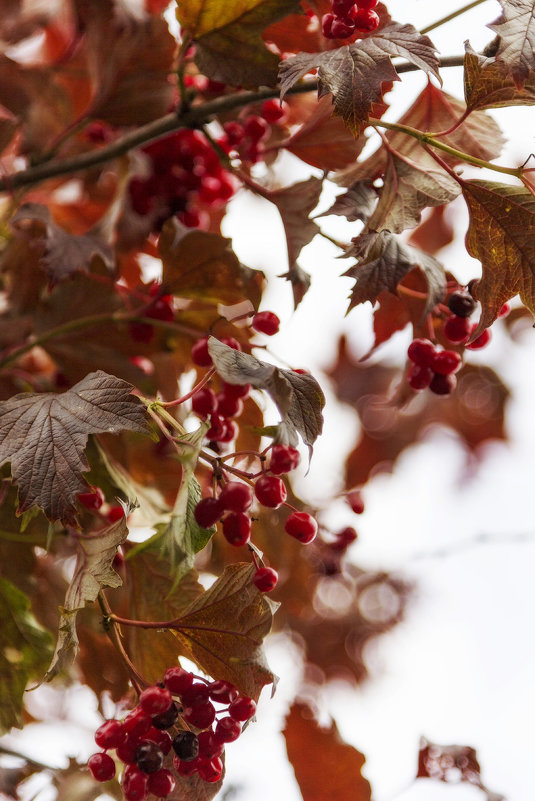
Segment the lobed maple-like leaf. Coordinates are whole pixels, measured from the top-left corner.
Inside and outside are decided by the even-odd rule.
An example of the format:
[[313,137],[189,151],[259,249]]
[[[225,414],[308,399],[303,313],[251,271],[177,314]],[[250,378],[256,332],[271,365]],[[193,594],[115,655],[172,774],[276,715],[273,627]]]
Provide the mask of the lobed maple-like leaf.
[[13,726],[22,727],[23,698],[27,683],[32,678],[39,678],[46,669],[53,646],[50,633],[40,626],[32,613],[29,598],[7,578],[0,577],[0,619],[2,623],[0,627],[0,734],[7,733]]
[[281,189],[268,191],[269,200],[276,205],[281,217],[286,237],[289,267],[293,268],[303,247],[310,243],[319,230],[318,226],[310,217],[311,212],[316,208],[323,188],[323,180],[314,177],[307,179]]
[[51,283],[55,283],[70,277],[78,270],[88,271],[94,257],[99,257],[110,272],[114,271],[114,258],[112,248],[97,235],[90,232],[83,235],[74,235],[69,233],[54,222],[47,207],[37,203],[25,203],[19,207],[11,222],[15,226],[27,220],[37,221],[43,224],[45,235],[45,250],[41,260],[42,265]]
[[259,592],[252,582],[256,567],[248,563],[237,563],[226,567],[223,573],[210,588],[196,599],[180,617],[173,621],[169,627],[177,637],[181,654],[191,659],[204,671],[213,677],[230,681],[244,694],[257,700],[264,685],[275,682],[275,678],[267,664],[262,644],[272,625],[272,617],[278,606],[264,594]]
[[317,69],[319,98],[332,93],[335,114],[340,115],[355,134],[360,133],[366,125],[372,109],[383,101],[383,85],[400,80],[391,60],[392,56],[402,56],[428,74],[434,75],[439,81],[438,64],[434,46],[428,37],[419,33],[412,25],[391,22],[381,29],[378,34],[361,40],[350,45],[319,53],[301,53],[280,63],[281,99],[297,81],[313,69]]
[[477,180],[462,181],[463,195],[468,207],[470,220],[466,240],[467,251],[482,263],[482,277],[477,286],[477,297],[483,307],[478,327],[472,336],[476,337],[495,320],[503,304],[518,293],[526,307],[535,315],[535,245],[533,234],[535,227],[535,197],[524,187]]
[[89,375],[65,393],[22,393],[0,403],[0,465],[10,461],[13,480],[19,489],[19,511],[24,511],[36,506],[42,509],[50,520],[60,520],[67,525],[76,525],[76,496],[88,488],[82,476],[89,468],[84,452],[89,434],[106,432],[115,433],[127,429],[143,433],[147,431],[145,411],[139,399],[131,394],[132,386],[99,370]]
[[351,292],[349,310],[361,303],[368,301],[374,303],[383,289],[396,294],[397,287],[406,274],[417,267],[421,270],[426,279],[428,296],[424,315],[444,298],[446,281],[443,267],[435,258],[404,243],[396,236],[386,231],[379,233],[365,233],[353,241],[353,246],[345,253],[356,257],[360,261],[357,265],[348,269],[345,275],[356,279],[356,285]]
[[420,220],[422,210],[428,207],[439,206],[449,202],[459,195],[461,191],[458,182],[439,166],[423,168],[401,155],[389,152],[381,191],[377,205],[367,224],[368,229],[378,231],[386,230],[395,233],[402,233],[405,229],[416,227]]
[[208,348],[218,373],[229,384],[250,384],[256,388],[266,390],[277,406],[282,416],[282,421],[278,428],[277,440],[292,445],[297,445],[297,433],[301,436],[304,442],[311,448],[322,429],[323,424],[322,409],[325,403],[325,398],[317,381],[310,374],[301,374],[291,370],[284,370],[273,365],[262,361],[251,355],[233,349],[211,336],[208,341]]
[[371,183],[363,181],[361,182],[356,182],[344,193],[338,196],[332,206],[328,210],[317,216],[321,217],[324,216],[335,215],[344,216],[348,221],[353,222],[359,220],[365,223],[373,213],[377,202],[377,192],[374,188]]
[[535,68],[535,0],[499,0],[502,10],[502,15],[492,24],[488,26],[499,36],[499,42],[496,57],[504,62],[517,86],[521,86]]
[[362,768],[365,762],[364,756],[356,749],[343,741],[334,722],[327,728],[320,727],[315,718],[312,709],[304,703],[296,702],[291,706],[283,731],[289,760],[294,770],[296,779],[304,801],[325,801],[330,798],[339,801],[371,801],[371,785],[362,775]]
[[531,72],[523,83],[519,87],[514,81],[505,62],[499,59],[478,54],[466,42],[465,47],[464,70],[464,91],[467,110],[486,109],[522,105],[535,105],[535,73]]
[[255,88],[261,85],[274,86],[277,80],[278,57],[265,47],[261,34],[268,25],[299,10],[299,0],[211,0],[177,0],[177,18],[185,33],[193,38],[196,44],[195,62],[201,72],[213,80],[246,88]]
[[118,548],[127,539],[128,533],[125,514],[121,519],[101,531],[93,532],[78,539],[78,551],[73,576],[66,593],[64,604],[60,609],[60,618],[57,644],[51,663],[45,676],[45,680],[49,681],[74,660],[78,651],[78,637],[76,629],[76,614],[89,603],[95,601],[100,590],[105,587],[116,588],[122,586],[122,579],[113,568],[112,564]]

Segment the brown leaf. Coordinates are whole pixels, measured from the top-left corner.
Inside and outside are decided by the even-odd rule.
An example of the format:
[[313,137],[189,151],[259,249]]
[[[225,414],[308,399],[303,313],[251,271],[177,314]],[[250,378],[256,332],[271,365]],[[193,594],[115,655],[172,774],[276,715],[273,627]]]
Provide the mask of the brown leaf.
[[282,189],[269,191],[269,200],[275,204],[281,216],[287,243],[289,267],[294,267],[302,248],[309,244],[319,231],[317,224],[309,216],[318,204],[323,186],[323,180],[314,177],[304,180]]
[[477,290],[478,298],[482,305],[482,311],[478,327],[472,337],[477,336],[495,320],[503,304],[518,293],[525,304],[535,316],[535,251],[532,234],[535,224],[535,197],[523,187],[476,180],[462,181],[462,191],[469,210],[470,222],[466,238],[466,246],[469,254],[481,261],[483,270]]
[[[441,131],[450,129],[466,111],[464,103],[442,91],[429,82],[415,102],[400,119],[399,123],[423,131]],[[441,137],[442,142],[452,147],[484,160],[492,160],[499,155],[503,146],[504,139],[498,126],[492,118],[480,110],[472,113],[455,131]],[[349,186],[356,181],[372,181],[381,176],[386,168],[386,152],[384,146],[380,148],[364,161],[346,169],[339,174],[336,182],[344,186]],[[416,139],[398,131],[386,131],[386,136],[393,150],[422,166],[432,166],[434,170],[437,164],[422,148]],[[441,152],[441,156],[451,167],[461,163],[457,158]]]
[[443,299],[445,292],[445,276],[443,266],[430,255],[406,245],[395,235],[383,231],[378,234],[364,233],[353,241],[353,246],[347,251],[347,255],[354,255],[359,261],[358,265],[348,269],[344,275],[357,279],[351,294],[349,309],[367,301],[374,303],[380,293],[385,290],[396,294],[397,287],[406,274],[417,267],[421,270],[426,279],[428,297],[424,315]]
[[339,801],[371,801],[371,786],[361,773],[366,758],[357,750],[343,741],[334,722],[327,728],[321,728],[316,721],[312,710],[305,704],[297,702],[292,705],[286,720],[283,732],[286,742],[288,758],[294,769],[296,778],[304,801],[324,801],[329,798]]
[[311,276],[301,267],[297,264],[289,269],[287,273],[281,274],[281,276],[291,283],[294,302],[294,308],[296,308],[303,299],[311,284]]
[[516,85],[505,62],[498,58],[489,58],[476,53],[467,42],[465,46],[464,73],[464,91],[467,110],[484,109],[521,105],[535,105],[535,73],[530,73],[520,87]]
[[439,167],[422,169],[415,163],[394,153],[389,153],[381,191],[377,205],[366,226],[371,230],[380,231],[386,230],[395,233],[402,233],[405,229],[416,227],[420,220],[422,210],[427,207],[438,206],[448,203],[460,194],[459,183]]
[[170,292],[180,297],[197,299],[205,303],[222,303],[231,305],[246,298],[250,299],[255,309],[259,304],[263,282],[263,273],[249,269],[240,263],[232,249],[230,240],[219,235],[198,230],[187,228],[174,219],[165,222],[159,240],[159,252],[163,265],[162,281]]
[[354,162],[360,153],[366,142],[365,137],[355,138],[349,131],[341,119],[332,115],[332,103],[328,97],[323,97],[318,102],[312,113],[308,118],[291,136],[282,146],[306,163],[325,171],[339,170]]
[[78,270],[88,271],[94,257],[98,257],[111,273],[114,268],[113,251],[109,245],[96,235],[89,232],[84,235],[74,235],[67,232],[53,221],[49,209],[43,205],[31,203],[24,203],[18,210],[12,219],[12,225],[22,229],[26,220],[37,221],[43,224],[45,239],[45,249],[40,261],[51,283],[55,283],[69,277]]
[[255,88],[261,85],[274,86],[277,80],[278,57],[265,47],[261,34],[270,23],[295,12],[299,9],[299,0],[217,0],[209,4],[201,0],[177,0],[177,17],[182,27],[196,42],[195,63],[203,74],[214,80],[246,88]]
[[113,433],[128,429],[143,433],[147,430],[145,409],[139,400],[131,394],[132,386],[99,370],[87,376],[73,388],[63,393],[21,393],[0,404],[0,464],[10,462],[13,479],[19,490],[19,510],[24,511],[36,506],[42,508],[50,520],[61,520],[64,524],[77,525],[75,500],[77,495],[88,488],[81,474],[89,469],[84,453],[89,434],[107,431]]
[[466,782],[475,786],[485,792],[488,801],[505,801],[505,797],[501,795],[488,790],[483,783],[481,777],[481,769],[477,757],[476,750],[471,747],[458,745],[444,746],[433,743],[422,737],[418,758],[417,778],[429,778],[448,783]]
[[412,245],[430,254],[435,255],[439,250],[452,242],[454,234],[452,223],[446,215],[446,206],[439,206],[431,209],[429,213],[418,227],[412,231],[408,241]]
[[527,78],[530,72],[535,69],[535,23],[534,4],[533,0],[499,0],[502,7],[502,15],[492,24],[487,26],[499,35],[499,43],[496,57],[505,62],[516,84],[520,86]]
[[348,191],[338,196],[332,206],[318,217],[333,215],[345,216],[347,220],[351,222],[359,220],[365,223],[373,213],[377,202],[377,192],[370,183],[364,182],[356,182],[350,187]]
[[271,627],[273,614],[278,606],[266,596],[257,590],[252,581],[256,569],[254,565],[247,563],[239,563],[225,568],[223,575],[178,618],[170,626],[179,641],[180,653],[196,662],[203,671],[214,677],[230,681],[244,694],[257,700],[263,686],[273,682],[275,678],[267,665],[262,644]]

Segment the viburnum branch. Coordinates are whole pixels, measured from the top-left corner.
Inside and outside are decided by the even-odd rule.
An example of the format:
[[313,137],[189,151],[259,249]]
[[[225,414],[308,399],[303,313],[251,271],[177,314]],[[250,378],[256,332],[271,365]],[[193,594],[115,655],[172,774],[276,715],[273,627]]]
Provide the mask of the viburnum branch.
[[180,398],[167,402],[159,402],[159,407],[170,408],[180,405],[189,399],[210,381],[216,371],[213,366],[206,374],[192,389],[192,390]]
[[[265,88],[257,91],[241,92],[224,96],[177,113],[171,113],[126,134],[111,144],[68,158],[35,166],[0,178],[0,192],[9,191],[26,186],[32,186],[50,178],[71,174],[104,164],[152,141],[182,128],[196,128],[209,121],[215,115],[264,100],[279,97],[280,89]],[[291,88],[287,94],[299,94],[318,90],[318,83],[316,79],[309,79]],[[464,56],[449,56],[440,60],[440,66],[444,68],[464,65]],[[418,66],[408,63],[396,65],[396,70],[399,74],[417,70]]]
[[99,604],[104,616],[104,627],[109,638],[116,649],[128,673],[133,686],[139,695],[144,687],[149,683],[140,675],[127,654],[122,643],[115,624],[118,622],[113,614],[108,602],[102,590],[101,590],[97,597]]
[[423,35],[443,25],[486,1],[484,0],[473,0],[471,2],[431,24],[419,30]]

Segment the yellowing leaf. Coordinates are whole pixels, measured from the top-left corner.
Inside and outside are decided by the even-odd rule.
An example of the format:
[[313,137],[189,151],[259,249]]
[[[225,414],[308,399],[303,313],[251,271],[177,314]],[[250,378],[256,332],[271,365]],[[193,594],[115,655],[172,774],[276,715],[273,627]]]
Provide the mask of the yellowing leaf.
[[470,221],[466,239],[466,247],[471,256],[480,260],[482,265],[482,277],[477,287],[477,297],[483,306],[479,325],[474,337],[495,320],[503,304],[518,293],[526,306],[535,316],[535,246],[533,236],[535,228],[535,198],[526,188],[478,180],[462,181],[462,191],[469,210]]
[[252,89],[260,85],[276,85],[279,58],[266,48],[261,36],[265,28],[273,22],[299,10],[299,0],[211,0],[177,0],[177,17],[182,27],[196,42],[195,62],[202,73],[215,80]]
[[52,650],[52,636],[38,624],[30,610],[29,598],[7,579],[0,577],[0,619],[2,623],[0,627],[0,734],[7,732],[13,726],[22,727],[22,717],[23,697],[28,681],[32,678],[40,678],[46,669]]

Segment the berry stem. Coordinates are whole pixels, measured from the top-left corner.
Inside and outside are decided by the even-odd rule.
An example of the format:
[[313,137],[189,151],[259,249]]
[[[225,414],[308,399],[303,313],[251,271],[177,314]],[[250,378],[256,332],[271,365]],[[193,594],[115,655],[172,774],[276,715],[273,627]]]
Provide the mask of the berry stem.
[[167,402],[159,402],[159,406],[165,408],[171,408],[179,405],[190,399],[195,393],[208,383],[216,372],[215,366],[206,373],[206,374],[192,389],[192,390],[185,395],[175,400]]
[[128,673],[133,686],[136,691],[139,695],[148,684],[138,672],[125,650],[120,637],[116,629],[115,623],[118,622],[115,618],[102,589],[97,596],[99,604],[104,616],[104,628],[107,634],[118,653]]

